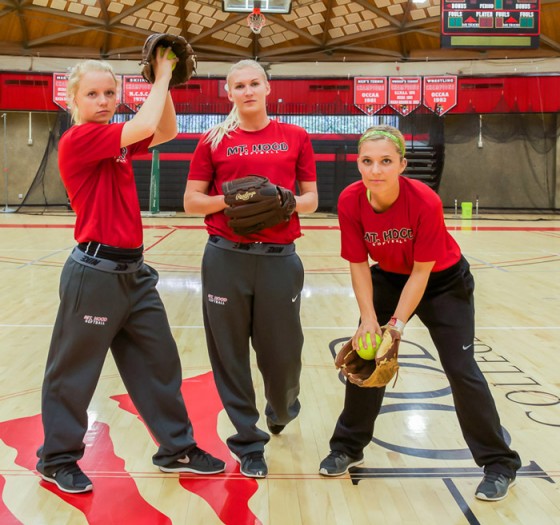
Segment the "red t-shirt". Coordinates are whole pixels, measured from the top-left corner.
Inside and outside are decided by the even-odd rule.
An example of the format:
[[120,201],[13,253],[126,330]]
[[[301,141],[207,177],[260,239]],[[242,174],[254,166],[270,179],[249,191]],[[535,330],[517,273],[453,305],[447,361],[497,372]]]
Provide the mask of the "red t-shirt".
[[[216,149],[211,151],[210,144],[205,142],[206,135],[201,138],[195,150],[188,174],[189,180],[210,181],[209,195],[223,194],[221,187],[223,182],[251,175],[265,176],[274,184],[296,191],[296,181],[316,181],[316,169],[313,150],[309,136],[304,129],[294,125],[271,121],[266,128],[255,132],[249,132],[238,129],[223,138]],[[289,221],[247,236],[238,236],[227,225],[228,219],[222,211],[204,217],[209,235],[219,235],[236,242],[266,242],[282,244],[289,244],[302,235],[298,216],[295,212]]]
[[143,244],[143,236],[140,209],[135,181],[131,163],[131,155],[140,152],[146,152],[153,136],[126,148],[120,146],[123,123],[110,124],[86,123],[71,127],[60,139],[58,160],[61,177],[70,199],[71,205],[76,214],[75,238],[78,243],[93,241],[120,248],[136,248]]
[[459,246],[447,230],[445,225],[441,200],[435,192],[422,182],[399,176],[400,191],[397,199],[389,209],[382,213],[376,213],[368,202],[366,190],[362,181],[354,182],[342,191],[338,203],[338,214],[341,233],[341,256],[350,262],[357,263],[367,261],[369,257],[385,271],[402,274],[410,274],[415,261],[420,262],[436,261],[432,272],[442,271],[456,263],[462,257]]

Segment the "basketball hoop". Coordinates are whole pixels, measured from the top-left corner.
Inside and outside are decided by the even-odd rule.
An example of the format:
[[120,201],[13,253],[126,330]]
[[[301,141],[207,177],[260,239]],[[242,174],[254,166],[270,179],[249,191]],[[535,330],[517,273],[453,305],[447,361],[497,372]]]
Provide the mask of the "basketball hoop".
[[247,23],[249,27],[254,34],[260,34],[260,33],[266,22],[265,16],[261,13],[260,8],[255,7],[252,12],[248,15],[247,19]]

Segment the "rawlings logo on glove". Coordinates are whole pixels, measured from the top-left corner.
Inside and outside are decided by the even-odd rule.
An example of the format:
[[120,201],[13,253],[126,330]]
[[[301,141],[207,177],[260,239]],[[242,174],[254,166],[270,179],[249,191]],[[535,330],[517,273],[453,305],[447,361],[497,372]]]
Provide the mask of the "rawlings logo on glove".
[[256,191],[247,191],[246,193],[242,193],[238,194],[235,195],[235,200],[243,201],[243,203],[247,203],[248,202],[256,196]]
[[246,236],[289,220],[295,209],[296,204],[294,195],[290,190],[270,183],[268,178],[256,175],[249,176],[224,182],[222,188],[226,203],[230,206],[223,211],[229,219],[228,224],[237,235]]

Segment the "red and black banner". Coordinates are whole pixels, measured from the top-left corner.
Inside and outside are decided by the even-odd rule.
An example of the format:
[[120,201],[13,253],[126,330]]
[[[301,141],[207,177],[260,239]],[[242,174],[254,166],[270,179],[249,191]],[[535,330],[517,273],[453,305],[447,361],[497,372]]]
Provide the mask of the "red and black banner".
[[64,110],[68,110],[67,97],[67,93],[68,75],[63,73],[53,73],[53,102],[57,105]]
[[384,108],[387,104],[387,77],[356,77],[354,80],[354,104],[361,111],[368,115],[372,115]]
[[457,105],[457,76],[427,76],[423,78],[423,105],[438,115],[443,115]]
[[125,75],[122,82],[123,102],[128,108],[135,112],[137,112],[145,101],[149,94],[151,89],[151,84],[146,81],[141,75]]
[[421,101],[422,88],[421,77],[389,77],[389,105],[397,112],[404,116],[408,115],[420,105]]

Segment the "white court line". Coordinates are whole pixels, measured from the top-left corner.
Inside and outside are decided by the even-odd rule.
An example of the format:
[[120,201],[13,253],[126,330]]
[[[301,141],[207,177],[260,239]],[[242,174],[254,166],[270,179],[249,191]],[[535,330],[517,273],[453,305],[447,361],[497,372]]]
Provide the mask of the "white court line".
[[35,264],[36,263],[43,261],[51,257],[60,253],[68,251],[71,248],[65,248],[63,249],[57,250],[37,259],[30,261],[22,265],[16,267],[16,269],[21,269]]
[[477,262],[484,265],[485,266],[493,268],[503,272],[508,273],[508,270],[500,266],[498,266],[483,260],[475,257],[471,255],[465,254],[466,258]]

